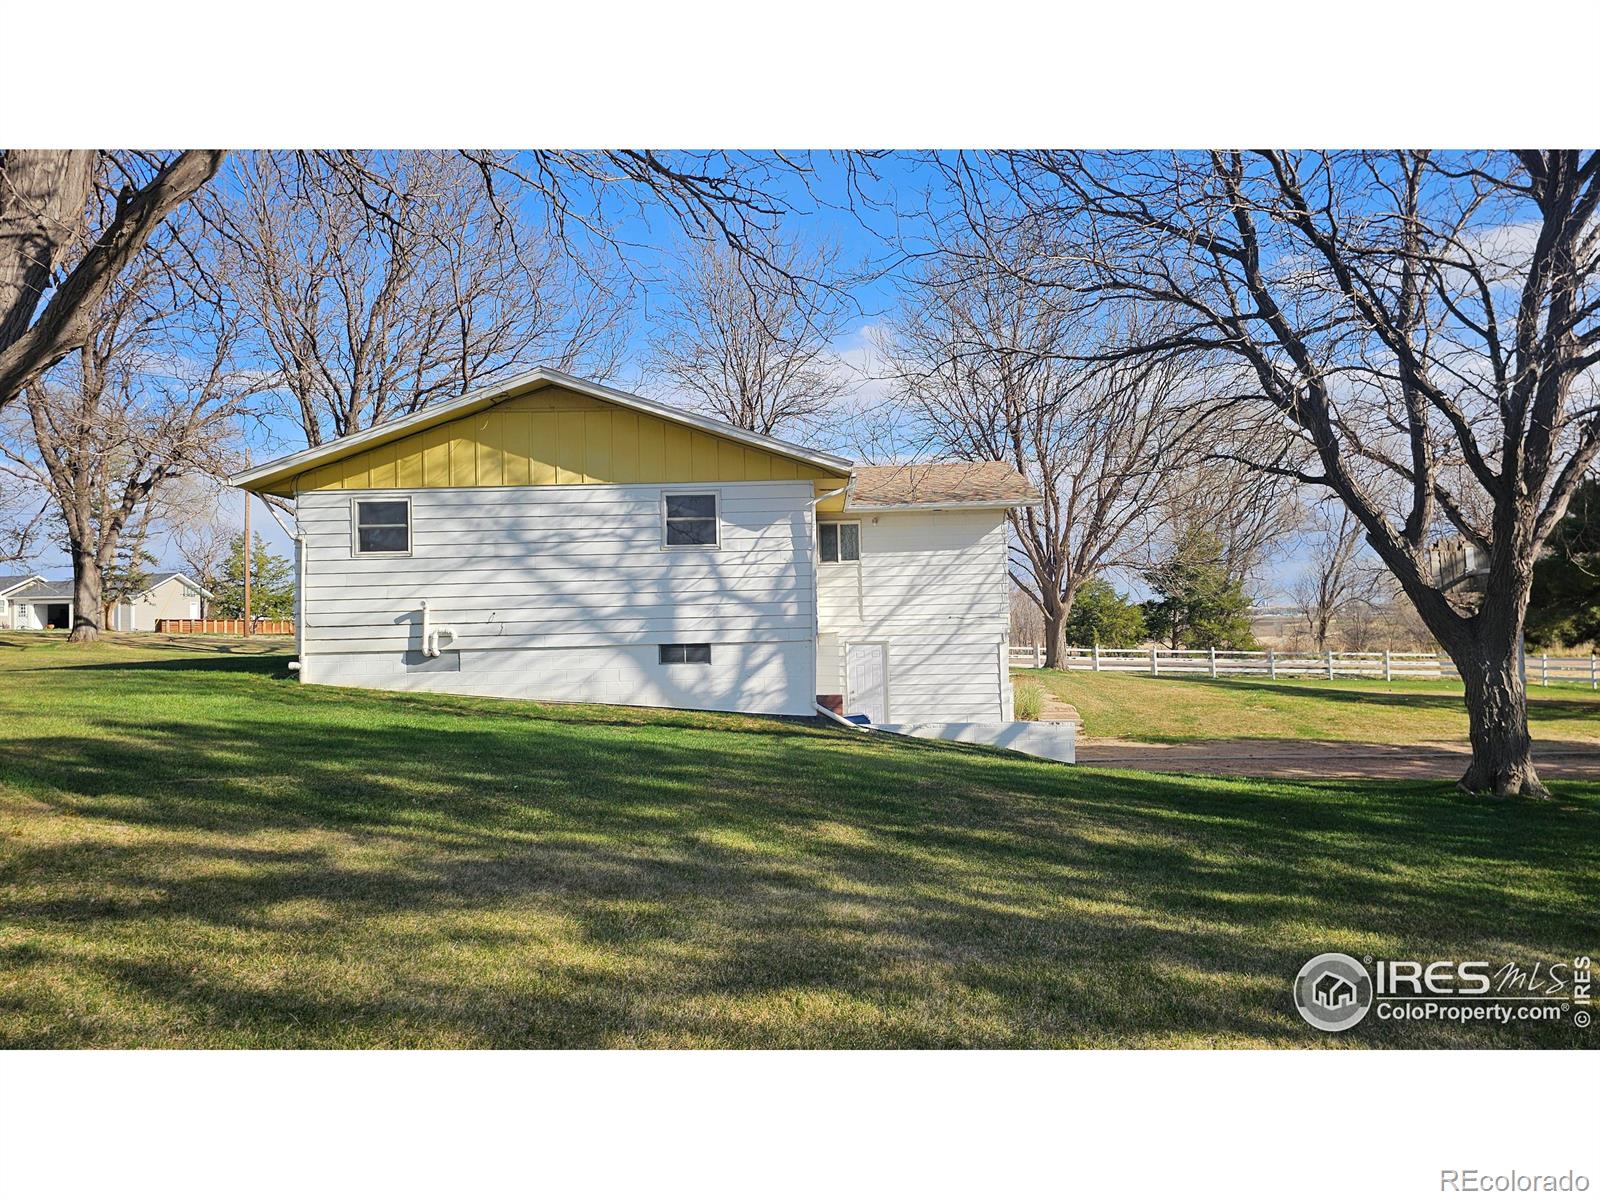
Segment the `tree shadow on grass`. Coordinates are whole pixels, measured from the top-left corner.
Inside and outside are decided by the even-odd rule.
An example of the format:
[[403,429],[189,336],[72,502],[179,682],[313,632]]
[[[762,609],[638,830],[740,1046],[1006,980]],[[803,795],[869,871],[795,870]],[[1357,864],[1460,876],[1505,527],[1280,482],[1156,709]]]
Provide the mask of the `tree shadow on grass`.
[[[1267,695],[1276,698],[1302,698],[1350,706],[1418,708],[1464,713],[1464,698],[1460,692],[1409,690],[1403,686],[1394,690],[1375,690],[1393,686],[1376,679],[1363,681],[1371,685],[1372,691],[1358,687],[1319,687],[1297,680],[1273,683],[1253,679],[1196,677],[1172,676],[1173,681],[1226,693],[1245,693],[1255,696]],[[1529,685],[1529,715],[1566,718],[1587,717],[1595,719],[1600,735],[1600,698],[1562,697],[1539,695],[1536,685]]]
[[[126,683],[132,713],[94,717],[74,736],[8,739],[0,781],[71,824],[71,836],[17,840],[0,869],[10,931],[0,945],[15,982],[0,996],[0,1038],[5,1044],[1019,1046],[1229,1040],[1301,1045],[1316,1041],[1287,1005],[1287,985],[1304,959],[1326,949],[1425,956],[1555,955],[1593,948],[1592,898],[1600,886],[1595,788],[1562,805],[1500,805],[1456,799],[1446,786],[1266,785],[1080,770],[975,748],[874,738],[799,722],[283,688],[262,679],[259,663],[179,719],[156,714],[194,689],[169,672]],[[1566,1044],[1564,1028],[1410,1031],[1406,1044]],[[1343,1041],[1382,1045],[1396,1033],[1374,1024]]]

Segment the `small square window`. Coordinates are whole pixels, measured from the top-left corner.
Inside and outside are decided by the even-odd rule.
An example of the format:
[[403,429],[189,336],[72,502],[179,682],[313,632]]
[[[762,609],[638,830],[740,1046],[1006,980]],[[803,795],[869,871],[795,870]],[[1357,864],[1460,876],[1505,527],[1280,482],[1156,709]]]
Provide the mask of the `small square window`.
[[408,554],[410,550],[410,504],[408,500],[374,500],[355,502],[356,548],[358,554]]
[[711,663],[711,649],[709,644],[662,644],[658,647],[659,653],[659,663],[664,664],[676,663],[707,664]]
[[830,563],[859,561],[860,525],[856,522],[826,522],[819,524],[819,545],[821,561]]
[[663,544],[668,547],[719,546],[718,496],[714,493],[698,494],[665,494],[663,498],[664,530]]

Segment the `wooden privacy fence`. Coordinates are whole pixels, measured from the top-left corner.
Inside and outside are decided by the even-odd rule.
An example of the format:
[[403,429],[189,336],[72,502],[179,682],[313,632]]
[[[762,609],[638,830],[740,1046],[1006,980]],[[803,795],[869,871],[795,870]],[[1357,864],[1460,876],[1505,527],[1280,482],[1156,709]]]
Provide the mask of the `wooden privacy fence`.
[[[1066,670],[1137,672],[1153,676],[1176,675],[1294,677],[1362,677],[1388,680],[1411,678],[1457,678],[1457,668],[1445,654],[1420,652],[1295,652],[1200,649],[1070,647],[1063,650],[1058,666]],[[1600,660],[1594,655],[1583,657],[1524,656],[1523,675],[1529,685],[1582,684],[1600,691]],[[1041,667],[1045,661],[1043,646],[1024,646],[1011,648],[1012,667]]]
[[257,620],[253,622],[253,629],[247,629],[244,619],[158,619],[155,626],[156,632],[172,634],[220,634],[246,637],[250,632],[259,635],[293,635],[295,631],[294,620]]

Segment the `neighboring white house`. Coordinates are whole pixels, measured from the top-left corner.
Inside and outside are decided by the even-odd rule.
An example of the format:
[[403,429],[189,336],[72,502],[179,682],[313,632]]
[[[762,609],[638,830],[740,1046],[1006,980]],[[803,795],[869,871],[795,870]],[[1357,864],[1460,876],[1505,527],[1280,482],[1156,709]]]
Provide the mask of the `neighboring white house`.
[[211,593],[181,572],[162,572],[152,576],[143,589],[126,597],[111,608],[109,628],[118,631],[154,631],[158,620],[177,619],[199,620],[202,616],[203,601],[211,598]]
[[295,498],[296,507],[297,637],[301,678],[308,683],[811,716],[819,700],[880,723],[1009,721],[1005,513],[1038,500],[1022,476],[1000,463],[866,467],[543,368],[389,423],[253,468],[232,480],[253,493]]
[[31,581],[11,591],[7,597],[10,628],[19,630],[70,629],[73,615],[73,584],[70,579],[62,581],[47,581],[38,576],[31,576]]
[[0,629],[19,628],[14,623],[16,610],[13,605],[12,597],[30,584],[43,581],[43,577],[33,573],[12,575],[0,575]]

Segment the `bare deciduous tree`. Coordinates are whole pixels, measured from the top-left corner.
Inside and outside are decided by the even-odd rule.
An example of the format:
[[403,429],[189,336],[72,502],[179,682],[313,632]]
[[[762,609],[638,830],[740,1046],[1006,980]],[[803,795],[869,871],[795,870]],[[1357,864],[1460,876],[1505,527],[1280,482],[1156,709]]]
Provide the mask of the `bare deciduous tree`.
[[1310,555],[1309,564],[1292,586],[1292,595],[1304,613],[1307,629],[1318,651],[1327,650],[1331,630],[1335,621],[1362,607],[1370,608],[1375,599],[1373,574],[1363,571],[1359,556],[1364,539],[1360,523],[1343,506],[1318,505],[1312,515],[1303,545]]
[[843,312],[830,289],[837,255],[829,249],[771,251],[767,259],[795,280],[795,287],[777,289],[752,286],[732,249],[718,244],[696,244],[681,252],[665,288],[663,310],[656,314],[646,374],[655,386],[738,427],[767,435],[798,429],[849,389],[849,381],[830,359],[830,344],[843,326]]
[[92,332],[94,316],[116,281],[172,214],[211,179],[223,160],[223,151],[194,150],[168,155],[92,151],[12,149],[0,153],[0,409],[15,399],[42,373],[85,344]]
[[[167,525],[171,534],[170,545],[177,562],[189,577],[206,591],[214,593],[222,578],[234,540],[240,536],[240,528],[236,522],[221,515],[215,488],[206,477],[190,481],[190,486],[173,488],[169,496]],[[202,596],[202,617],[210,617],[210,602]]]
[[[1462,788],[1505,795],[1544,795],[1532,761],[1518,651],[1535,561],[1600,447],[1595,371],[1600,354],[1600,151],[1513,152],[1011,153],[992,160],[941,160],[982,237],[1014,237],[1019,224],[1088,276],[1077,295],[1086,302],[1170,305],[1179,323],[1129,353],[1227,356],[1248,373],[1251,387],[1234,398],[1295,434],[1309,461],[1257,460],[1253,465],[1332,492],[1349,510],[1464,679],[1473,754]],[[1428,547],[1445,532],[1468,539],[1489,561],[1481,602],[1469,610],[1430,578]],[[1004,212],[987,205],[991,189],[1008,197]]]
[[1039,287],[968,247],[925,261],[883,347],[898,396],[940,452],[970,459],[1006,461],[1031,480],[1044,498],[1040,506],[1012,511],[1014,583],[1040,606],[1048,666],[1056,666],[1075,595],[1085,580],[1124,560],[1133,543],[1145,541],[1174,464],[1194,449],[1191,381],[1176,360],[1087,365],[1095,336],[1056,290]]
[[[233,233],[232,280],[273,363],[308,445],[343,436],[465,391],[529,357],[563,368],[585,360],[603,369],[611,362],[620,311],[610,295],[575,268],[564,248],[498,211],[472,163],[447,152],[350,153],[333,164],[317,156],[261,154],[236,162],[237,197],[227,220]],[[349,177],[355,169],[384,181],[388,190],[385,210],[375,213]]]
[[229,439],[259,380],[238,370],[233,358],[235,315],[195,293],[192,280],[168,268],[159,255],[146,255],[108,292],[93,313],[89,337],[76,354],[26,391],[24,436],[1,445],[13,477],[30,483],[49,496],[61,522],[74,574],[73,642],[95,641],[102,626],[105,576],[117,565],[119,547],[142,544],[157,515],[161,491],[170,481],[195,473],[223,474],[233,465],[228,455]]

